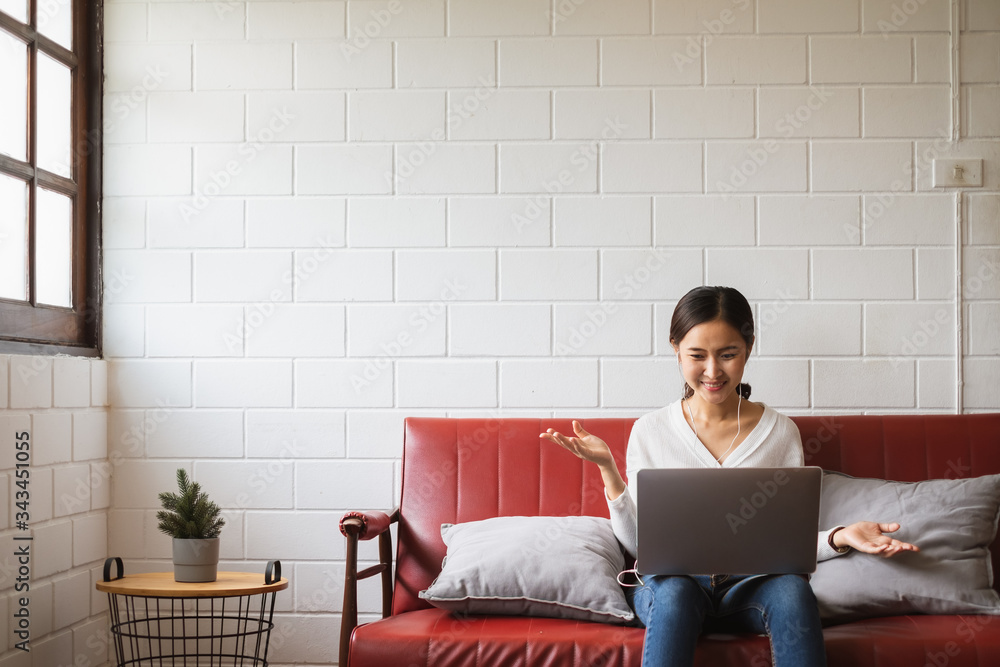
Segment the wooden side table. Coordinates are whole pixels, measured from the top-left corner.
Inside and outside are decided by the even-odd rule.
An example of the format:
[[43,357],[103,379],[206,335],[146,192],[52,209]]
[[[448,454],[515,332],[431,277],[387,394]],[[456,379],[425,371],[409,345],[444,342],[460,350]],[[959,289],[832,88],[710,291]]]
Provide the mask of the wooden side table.
[[[108,593],[111,618],[111,632],[119,667],[149,667],[167,665],[266,667],[276,592],[288,588],[288,580],[281,577],[280,562],[271,560],[264,575],[241,572],[219,572],[217,581],[208,583],[176,583],[172,572],[124,575],[121,558],[108,558],[105,564],[103,581],[96,583],[97,590]],[[119,577],[110,577],[112,564],[118,564]]]

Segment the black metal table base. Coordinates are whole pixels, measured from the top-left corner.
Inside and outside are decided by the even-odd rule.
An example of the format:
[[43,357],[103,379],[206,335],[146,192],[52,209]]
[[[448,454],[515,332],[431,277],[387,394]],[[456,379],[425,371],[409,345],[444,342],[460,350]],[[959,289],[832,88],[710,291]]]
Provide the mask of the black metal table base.
[[271,631],[276,591],[258,594],[215,598],[168,598],[109,593],[112,640],[115,646],[119,667],[267,667],[267,650]]

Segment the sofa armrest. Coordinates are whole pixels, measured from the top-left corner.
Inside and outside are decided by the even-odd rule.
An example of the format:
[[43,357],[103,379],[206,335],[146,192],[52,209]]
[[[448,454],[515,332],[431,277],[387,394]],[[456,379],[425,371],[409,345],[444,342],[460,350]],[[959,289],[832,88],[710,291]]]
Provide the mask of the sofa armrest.
[[[339,664],[346,667],[348,663],[351,634],[357,625],[357,581],[379,574],[382,574],[382,617],[386,618],[391,614],[392,596],[392,551],[390,525],[400,520],[398,508],[388,514],[381,512],[348,512],[342,517],[339,527],[346,540],[346,558],[344,594],[340,642],[340,655]],[[357,551],[358,541],[371,539],[377,536],[379,540],[379,564],[358,572]]]
[[367,540],[377,536],[388,529],[393,520],[385,512],[370,512],[352,511],[347,513],[341,518],[339,526],[341,533],[346,537],[351,533],[355,534],[359,540]]

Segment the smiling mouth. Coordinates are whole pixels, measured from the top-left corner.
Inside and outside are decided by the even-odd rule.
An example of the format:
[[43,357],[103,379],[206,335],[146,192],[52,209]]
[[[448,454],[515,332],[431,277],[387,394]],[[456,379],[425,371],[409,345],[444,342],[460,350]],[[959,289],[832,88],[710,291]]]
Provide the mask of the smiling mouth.
[[722,388],[726,383],[725,381],[721,382],[707,382],[703,381],[702,384],[705,387],[710,390],[718,390]]

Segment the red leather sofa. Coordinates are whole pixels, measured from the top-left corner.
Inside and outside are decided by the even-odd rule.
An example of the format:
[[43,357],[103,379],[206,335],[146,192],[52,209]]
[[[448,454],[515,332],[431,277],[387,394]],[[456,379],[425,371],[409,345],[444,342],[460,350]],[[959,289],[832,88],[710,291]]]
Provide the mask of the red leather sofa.
[[[445,551],[439,525],[512,515],[608,515],[598,470],[537,435],[548,427],[570,432],[568,419],[447,419],[411,418],[406,421],[401,504],[394,513],[351,512],[340,523],[348,539],[340,666],[358,667],[583,666],[640,666],[643,629],[552,618],[497,616],[456,617],[417,598],[440,571]],[[908,481],[1000,474],[1000,414],[797,417],[807,464],[856,476]],[[868,619],[824,629],[829,666],[859,667],[959,667],[1000,665],[1000,616],[915,616]],[[695,663],[700,667],[732,665],[770,666],[769,641],[763,636],[708,635],[700,640]],[[357,626],[356,579],[381,574],[383,587],[383,619]],[[633,419],[595,419],[583,421],[585,428],[607,440],[621,466]],[[382,563],[357,573],[357,540],[378,536]],[[393,566],[389,526],[398,523],[398,545]],[[1000,571],[999,546],[995,540],[991,550],[994,571]]]

